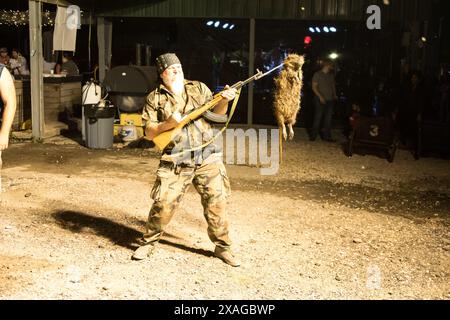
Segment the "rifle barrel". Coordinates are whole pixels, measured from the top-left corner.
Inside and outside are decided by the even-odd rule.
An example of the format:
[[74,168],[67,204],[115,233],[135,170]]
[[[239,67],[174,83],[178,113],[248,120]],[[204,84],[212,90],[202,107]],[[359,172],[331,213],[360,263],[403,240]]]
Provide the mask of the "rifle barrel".
[[256,74],[249,78],[243,81],[240,81],[232,85],[231,88],[238,89],[244,86],[253,81],[258,80],[264,77],[278,69],[281,69],[279,68],[283,67],[284,63],[283,63],[278,66],[270,70],[263,74],[260,70],[257,74]]
[[258,76],[257,80],[263,77],[264,77],[278,69],[279,69],[284,66],[284,63],[283,63],[278,66],[270,70],[263,74],[259,77]]

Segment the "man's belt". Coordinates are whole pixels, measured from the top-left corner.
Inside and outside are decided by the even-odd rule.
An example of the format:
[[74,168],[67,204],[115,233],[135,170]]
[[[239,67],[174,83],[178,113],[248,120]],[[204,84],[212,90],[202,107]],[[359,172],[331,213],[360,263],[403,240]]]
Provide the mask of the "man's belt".
[[170,170],[175,172],[175,174],[179,174],[181,171],[181,170],[189,168],[191,169],[195,169],[201,166],[202,165],[196,164],[190,164],[182,163],[178,164],[170,161],[161,160],[159,166]]

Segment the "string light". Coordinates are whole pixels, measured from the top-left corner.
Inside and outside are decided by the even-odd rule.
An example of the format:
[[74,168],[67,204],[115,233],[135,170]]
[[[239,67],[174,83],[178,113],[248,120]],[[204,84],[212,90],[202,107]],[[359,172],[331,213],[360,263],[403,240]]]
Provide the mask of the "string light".
[[[0,25],[13,26],[23,26],[29,24],[29,14],[28,10],[26,11],[10,10],[0,10]],[[56,14],[53,12],[48,11],[44,11],[42,14],[42,26],[53,26]]]

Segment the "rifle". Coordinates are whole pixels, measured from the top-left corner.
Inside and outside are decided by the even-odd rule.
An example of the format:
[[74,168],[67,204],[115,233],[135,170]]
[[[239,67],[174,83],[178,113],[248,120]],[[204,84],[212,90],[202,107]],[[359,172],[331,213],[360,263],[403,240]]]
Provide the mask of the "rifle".
[[[223,90],[212,97],[214,98],[202,106],[185,115],[180,122],[176,127],[170,130],[161,133],[153,138],[153,142],[160,151],[163,151],[174,139],[182,130],[186,125],[200,117],[202,114],[216,106],[223,98],[221,95]],[[282,67],[285,64],[283,63],[265,73],[259,71],[253,76],[243,81],[239,81],[230,87],[238,90],[253,81],[258,80],[264,77],[278,69]]]

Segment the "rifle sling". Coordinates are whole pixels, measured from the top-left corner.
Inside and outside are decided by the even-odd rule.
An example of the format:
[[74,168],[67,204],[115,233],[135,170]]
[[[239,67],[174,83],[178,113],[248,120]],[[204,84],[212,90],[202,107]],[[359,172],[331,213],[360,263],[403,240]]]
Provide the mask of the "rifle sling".
[[230,114],[227,121],[222,129],[211,139],[207,142],[203,144],[202,145],[191,149],[185,150],[182,151],[176,154],[172,154],[169,156],[175,157],[180,156],[188,152],[194,152],[202,149],[205,148],[215,141],[227,128],[234,114],[240,96],[241,90],[241,88],[239,88],[236,93],[236,96],[233,102],[232,106],[230,110]]

